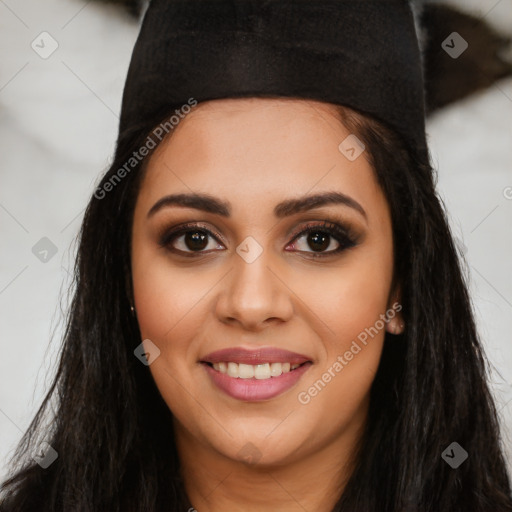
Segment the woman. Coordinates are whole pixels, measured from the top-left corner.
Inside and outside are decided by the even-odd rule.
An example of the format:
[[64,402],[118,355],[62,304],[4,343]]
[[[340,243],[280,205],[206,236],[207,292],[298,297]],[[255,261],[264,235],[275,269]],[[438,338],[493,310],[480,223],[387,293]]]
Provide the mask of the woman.
[[[57,376],[19,451],[23,467],[5,484],[2,510],[215,511],[221,510],[410,511],[512,511],[511,489],[502,454],[496,413],[486,380],[486,367],[460,266],[442,206],[436,194],[425,142],[421,66],[412,14],[406,2],[236,2],[154,1],[146,13],[126,80],[116,158],[92,196],[84,218],[76,266],[76,287]],[[45,430],[45,412],[57,397],[56,414]]]

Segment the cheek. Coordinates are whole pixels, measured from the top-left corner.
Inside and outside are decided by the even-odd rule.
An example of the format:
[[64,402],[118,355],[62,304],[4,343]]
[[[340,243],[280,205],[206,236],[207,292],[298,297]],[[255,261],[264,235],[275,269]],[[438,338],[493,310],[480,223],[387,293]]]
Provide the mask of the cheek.
[[174,268],[154,255],[147,259],[139,258],[134,254],[132,265],[135,305],[142,339],[149,339],[160,349],[160,354],[148,368],[162,396],[173,413],[180,421],[187,423],[194,414],[199,415],[201,411],[190,412],[194,409],[194,401],[188,400],[185,390],[191,388],[191,369],[193,375],[199,370],[196,359],[199,348],[198,344],[201,338],[200,333],[203,327],[199,319],[206,316],[202,299],[207,291],[214,284],[208,284],[208,276],[203,275],[202,280],[190,271]]
[[380,362],[386,325],[381,316],[386,314],[392,278],[393,261],[391,243],[385,242],[379,249],[362,251],[344,267],[319,280],[301,283],[302,294],[310,299],[321,321],[324,353],[316,369],[304,381],[297,393],[297,400],[308,413],[304,418],[323,418],[333,432],[343,424],[364,411],[366,400]]
[[[143,339],[148,338],[155,341],[164,355],[172,349],[173,352],[184,352],[190,349],[188,341],[195,338],[193,333],[200,327],[196,321],[191,321],[201,310],[203,306],[202,299],[212,285],[208,284],[208,275],[203,274],[200,279],[191,269],[182,269],[172,268],[164,257],[152,255],[146,258],[142,250],[141,254],[134,253],[132,264],[134,295],[137,318]],[[172,344],[167,342],[172,339]]]
[[386,251],[362,251],[347,258],[346,263],[332,270],[328,269],[309,273],[303,272],[294,287],[294,291],[316,314],[323,324],[322,331],[322,337],[331,341],[325,347],[326,351],[341,350],[361,333],[366,328],[373,326],[381,314],[386,312],[392,279],[392,260],[391,247]]

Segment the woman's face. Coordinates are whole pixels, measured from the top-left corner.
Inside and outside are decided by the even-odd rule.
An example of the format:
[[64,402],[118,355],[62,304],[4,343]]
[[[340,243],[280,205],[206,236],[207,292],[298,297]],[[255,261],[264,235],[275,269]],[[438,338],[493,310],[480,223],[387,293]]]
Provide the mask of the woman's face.
[[[269,464],[286,464],[337,445],[341,449],[352,447],[366,418],[369,391],[379,363],[386,329],[394,331],[401,321],[395,301],[399,299],[392,287],[393,249],[390,211],[364,152],[354,160],[360,150],[336,116],[333,106],[313,100],[226,99],[201,103],[175,127],[173,135],[162,143],[151,159],[136,203],[132,236],[132,271],[136,314],[146,349],[151,354],[149,370],[175,418],[178,444],[186,438],[215,456]],[[393,319],[385,326],[383,319]]]

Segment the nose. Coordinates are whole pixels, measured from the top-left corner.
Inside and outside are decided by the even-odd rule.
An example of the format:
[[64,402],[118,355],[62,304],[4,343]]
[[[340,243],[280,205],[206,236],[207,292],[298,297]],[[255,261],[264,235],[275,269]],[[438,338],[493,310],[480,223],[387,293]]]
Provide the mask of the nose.
[[259,331],[274,323],[278,324],[290,320],[293,314],[292,292],[286,283],[286,278],[280,270],[280,266],[270,257],[268,250],[264,250],[260,256],[254,261],[248,262],[237,254],[233,254],[233,263],[234,267],[227,275],[216,304],[216,310],[217,318],[222,322],[228,324],[237,324],[245,330],[254,331]]

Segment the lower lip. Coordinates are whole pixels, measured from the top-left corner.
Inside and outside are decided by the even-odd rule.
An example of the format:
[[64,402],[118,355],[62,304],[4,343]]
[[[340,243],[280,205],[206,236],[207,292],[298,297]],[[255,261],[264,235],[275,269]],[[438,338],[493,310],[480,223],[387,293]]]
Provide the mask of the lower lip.
[[275,397],[283,393],[293,387],[313,363],[307,362],[294,370],[282,374],[278,377],[272,377],[268,379],[260,379],[252,378],[248,379],[234,378],[220,372],[214,369],[209,365],[203,362],[203,365],[215,385],[220,389],[233,398],[249,402],[267,400]]

